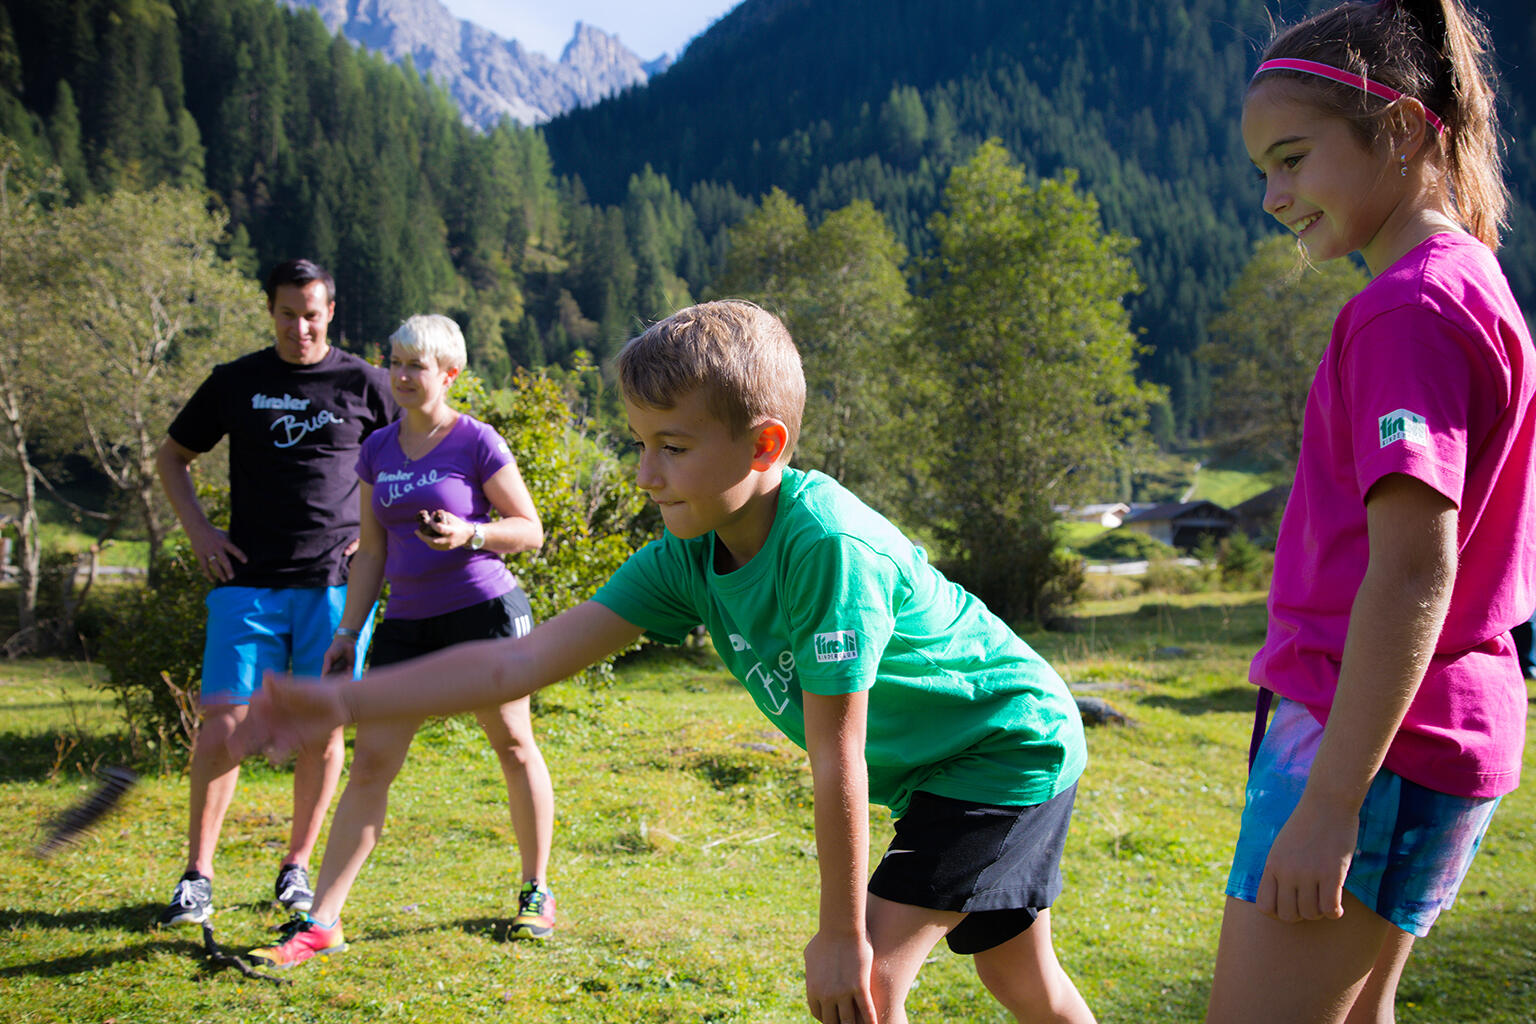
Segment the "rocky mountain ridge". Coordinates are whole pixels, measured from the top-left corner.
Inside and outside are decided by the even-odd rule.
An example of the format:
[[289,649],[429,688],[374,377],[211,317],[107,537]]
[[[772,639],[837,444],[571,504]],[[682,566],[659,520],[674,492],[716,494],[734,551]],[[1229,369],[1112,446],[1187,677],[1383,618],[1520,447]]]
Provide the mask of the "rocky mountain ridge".
[[671,63],[666,54],[649,63],[641,60],[612,34],[577,21],[572,38],[557,61],[455,16],[438,0],[279,0],[291,9],[314,9],[329,30],[399,63],[409,56],[418,72],[440,81],[458,105],[466,122],[484,129],[506,117],[525,125],[541,123],[571,109],[586,105],[646,81]]

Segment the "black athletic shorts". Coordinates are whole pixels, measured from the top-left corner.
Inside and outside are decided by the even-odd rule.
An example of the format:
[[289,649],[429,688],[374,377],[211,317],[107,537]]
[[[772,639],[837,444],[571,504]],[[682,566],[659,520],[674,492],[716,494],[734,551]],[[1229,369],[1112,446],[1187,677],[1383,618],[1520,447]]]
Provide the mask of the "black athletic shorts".
[[1027,806],[996,806],[946,798],[922,791],[915,794],[906,814],[896,821],[895,837],[868,884],[869,892],[890,901],[938,910],[965,912],[968,916],[946,936],[953,952],[971,955],[998,946],[1030,928],[1041,910],[1049,907],[1063,890],[1060,864],[1076,792],[1076,784],[1044,803]]
[[524,591],[518,586],[504,595],[443,614],[415,619],[384,619],[376,629],[371,651],[370,666],[380,667],[408,660],[468,641],[522,636],[531,631],[533,622],[530,604]]

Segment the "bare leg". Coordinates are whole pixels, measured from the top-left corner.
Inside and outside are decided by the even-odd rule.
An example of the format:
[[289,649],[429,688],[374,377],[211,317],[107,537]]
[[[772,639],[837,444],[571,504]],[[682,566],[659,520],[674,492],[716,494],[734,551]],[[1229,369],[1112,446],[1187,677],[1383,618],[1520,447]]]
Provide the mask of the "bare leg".
[[1230,897],[1226,900],[1207,1024],[1289,1024],[1301,1020],[1314,1024],[1336,1024],[1346,1019],[1388,943],[1395,928],[1346,891],[1343,898],[1344,912],[1341,919],[1285,923],[1261,914],[1255,905]]
[[866,923],[874,954],[872,985],[876,1013],[881,1024],[907,1024],[905,999],[919,970],[936,943],[964,918],[965,914],[928,909],[895,902],[870,894],[867,898]]
[[357,727],[351,773],[333,819],[317,881],[312,917],[327,924],[339,918],[349,891],[380,836],[386,815],[389,788],[404,762],[411,741],[420,725],[419,721],[386,720],[382,722],[364,722]]
[[507,787],[510,815],[520,855],[523,880],[546,880],[552,840],[554,813],[554,795],[548,769],[536,743],[531,723],[529,698],[524,698],[477,712],[477,717],[499,760]]
[[296,760],[293,787],[293,813],[288,854],[284,862],[307,867],[314,847],[335,793],[345,761],[345,749],[343,731],[337,728],[330,736],[324,748],[301,751]]
[[1051,940],[1050,912],[1044,909],[1030,928],[1006,942],[974,956],[976,972],[990,992],[1021,1022],[1048,1024],[1093,1024],[1095,1017],[1056,957]]
[[1394,1024],[1396,990],[1415,941],[1415,936],[1394,927],[1388,927],[1388,933],[1364,987],[1355,1000],[1344,1024]]
[[244,719],[247,709],[244,705],[223,704],[206,707],[191,757],[187,870],[197,872],[208,878],[213,878],[213,859],[223,822],[237,785],[240,765],[228,756],[226,742],[236,726]]

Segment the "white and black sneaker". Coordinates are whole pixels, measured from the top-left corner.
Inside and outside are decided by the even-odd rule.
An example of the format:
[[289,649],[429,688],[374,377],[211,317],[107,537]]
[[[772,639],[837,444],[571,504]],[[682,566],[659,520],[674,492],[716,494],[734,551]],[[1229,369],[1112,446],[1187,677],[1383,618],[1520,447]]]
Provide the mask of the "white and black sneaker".
[[207,921],[213,912],[211,880],[194,871],[187,871],[177,883],[170,902],[157,919],[161,925],[174,925],[187,923],[198,924]]
[[306,870],[297,864],[285,864],[280,869],[274,886],[275,902],[291,912],[308,912],[312,907],[314,895]]

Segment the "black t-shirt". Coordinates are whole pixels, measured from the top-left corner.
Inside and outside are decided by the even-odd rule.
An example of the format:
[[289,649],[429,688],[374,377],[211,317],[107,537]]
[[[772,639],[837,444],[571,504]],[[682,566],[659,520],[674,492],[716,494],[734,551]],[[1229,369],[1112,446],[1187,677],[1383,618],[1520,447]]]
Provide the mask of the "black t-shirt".
[[385,371],[333,346],[320,363],[304,366],[286,363],[270,347],[216,367],[175,418],[168,431],[172,439],[190,450],[207,453],[226,434],[230,439],[231,540],[247,557],[245,564],[233,559],[234,576],[229,585],[277,588],[331,586],[347,582],[347,563],[342,552],[359,534],[358,480],[355,470],[356,455],[365,436],[392,420],[396,412]]

